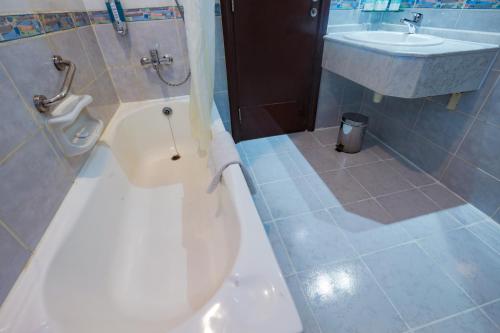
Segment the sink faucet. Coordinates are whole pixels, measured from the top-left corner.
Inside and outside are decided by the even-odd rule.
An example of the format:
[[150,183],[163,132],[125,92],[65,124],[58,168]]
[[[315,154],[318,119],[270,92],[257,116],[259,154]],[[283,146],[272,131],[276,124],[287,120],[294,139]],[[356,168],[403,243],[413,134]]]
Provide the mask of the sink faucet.
[[422,13],[412,12],[413,19],[402,18],[400,21],[400,22],[405,24],[408,26],[409,32],[407,33],[411,34],[415,34],[416,30],[416,24],[420,23],[423,18],[423,14]]

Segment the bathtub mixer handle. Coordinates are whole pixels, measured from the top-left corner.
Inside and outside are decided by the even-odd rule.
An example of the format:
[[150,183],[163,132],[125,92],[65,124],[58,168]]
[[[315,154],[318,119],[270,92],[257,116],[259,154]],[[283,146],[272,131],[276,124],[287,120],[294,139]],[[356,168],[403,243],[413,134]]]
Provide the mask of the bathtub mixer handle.
[[173,57],[167,54],[167,55],[160,56],[158,50],[156,49],[151,49],[150,52],[150,58],[146,57],[141,58],[140,62],[142,66],[152,65],[155,70],[159,69],[160,65],[169,65],[173,64],[174,59],[173,58]]

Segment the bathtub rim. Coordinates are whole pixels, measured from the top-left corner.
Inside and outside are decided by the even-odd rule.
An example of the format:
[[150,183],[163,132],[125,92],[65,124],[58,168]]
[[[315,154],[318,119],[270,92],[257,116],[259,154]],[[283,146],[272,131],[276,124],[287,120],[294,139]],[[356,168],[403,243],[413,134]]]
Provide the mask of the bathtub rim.
[[[240,167],[233,164],[223,172],[222,186],[227,186],[240,226],[240,247],[232,268],[215,294],[187,320],[171,330],[171,333],[204,332],[203,319],[215,303],[226,303],[234,294],[235,280],[261,273],[262,280],[269,281],[279,292],[278,309],[274,317],[261,325],[265,332],[302,332],[302,325],[297,311],[268,239]],[[10,329],[34,328],[38,332],[50,332],[50,328],[44,326],[49,317],[44,307],[43,288],[50,265],[77,219],[73,216],[83,208],[80,202],[85,202],[92,194],[98,183],[79,177],[91,161],[97,149],[96,145],[60,206],[44,234],[9,293],[0,309],[0,332],[17,332]],[[144,105],[140,109],[127,112],[128,116],[154,103],[189,100],[189,96],[178,97],[138,102],[122,103],[109,124],[113,124],[124,117],[120,112],[121,107],[130,107],[136,105]],[[225,130],[218,112],[213,117],[212,129],[213,133]],[[234,312],[226,315],[224,328],[239,326],[239,322],[232,320]],[[241,309],[237,314],[248,317],[248,309]],[[99,141],[100,146],[106,143],[104,135]],[[259,258],[257,264],[255,257]],[[64,222],[70,219],[70,223]],[[28,321],[28,325],[22,324]]]

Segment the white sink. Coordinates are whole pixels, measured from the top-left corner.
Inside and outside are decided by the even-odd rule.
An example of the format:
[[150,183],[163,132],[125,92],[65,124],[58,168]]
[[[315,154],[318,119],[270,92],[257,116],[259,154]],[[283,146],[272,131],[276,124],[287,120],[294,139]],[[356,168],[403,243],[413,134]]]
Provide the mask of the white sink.
[[397,46],[416,47],[439,45],[443,43],[444,39],[434,36],[422,34],[411,34],[399,32],[385,31],[360,31],[345,33],[344,38],[355,41],[376,44]]
[[357,31],[333,33],[324,36],[325,42],[324,53],[322,63],[323,68],[346,78],[382,95],[404,98],[416,98],[479,90],[494,60],[499,49],[498,45],[441,38],[433,35],[413,34],[391,31]]

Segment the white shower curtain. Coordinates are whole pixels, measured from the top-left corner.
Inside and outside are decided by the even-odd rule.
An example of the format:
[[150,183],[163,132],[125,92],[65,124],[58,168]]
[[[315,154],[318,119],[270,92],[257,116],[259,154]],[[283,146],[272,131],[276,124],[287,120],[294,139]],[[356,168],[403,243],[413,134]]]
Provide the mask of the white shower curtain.
[[184,0],[183,3],[185,15],[185,23],[186,27],[190,66],[192,74],[191,82],[190,113],[193,135],[198,139],[201,150],[206,150],[211,139],[211,115],[213,102],[214,80],[215,56],[215,0]]

